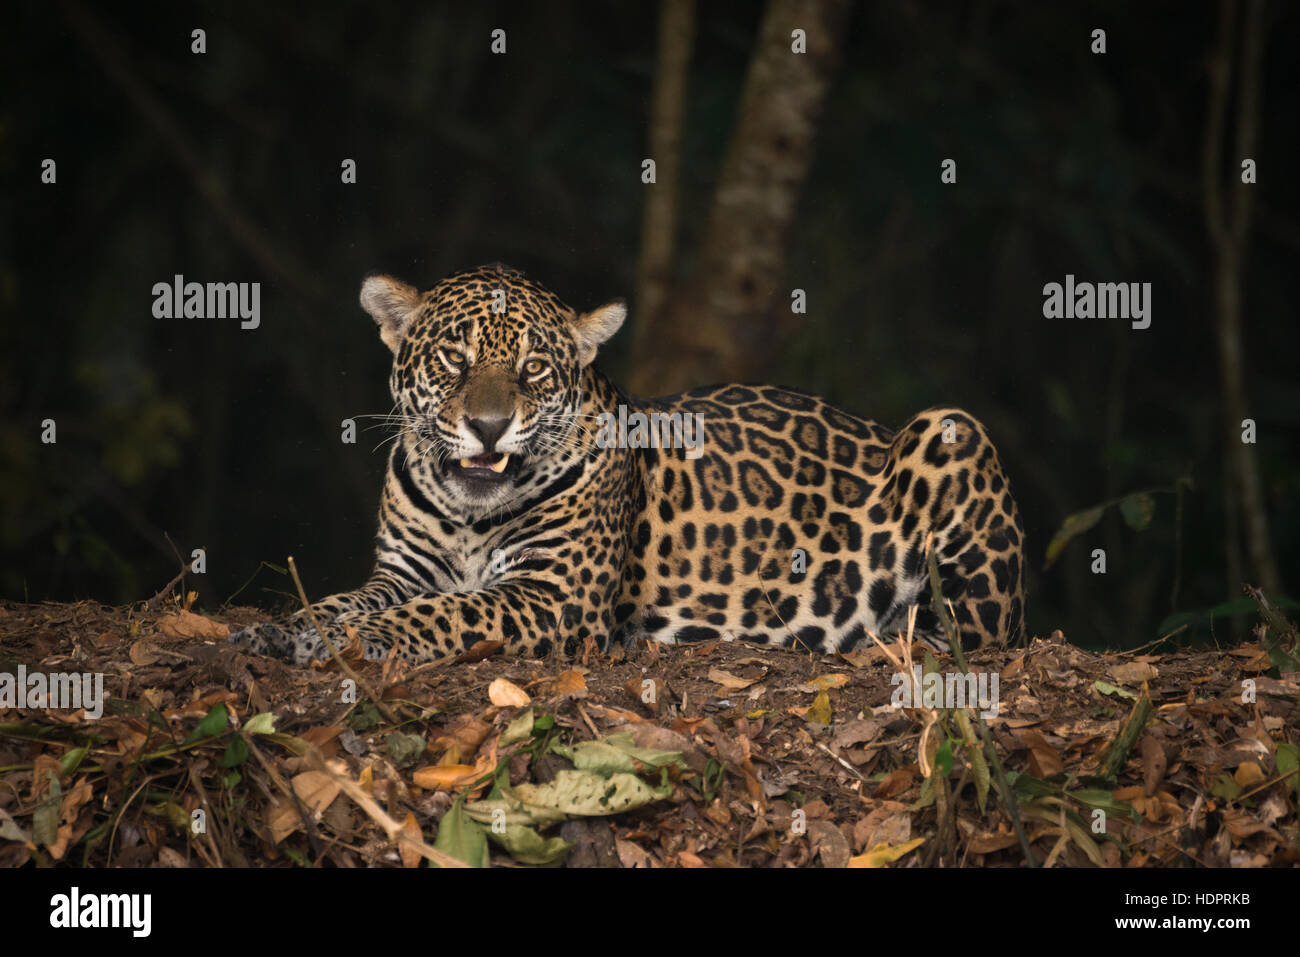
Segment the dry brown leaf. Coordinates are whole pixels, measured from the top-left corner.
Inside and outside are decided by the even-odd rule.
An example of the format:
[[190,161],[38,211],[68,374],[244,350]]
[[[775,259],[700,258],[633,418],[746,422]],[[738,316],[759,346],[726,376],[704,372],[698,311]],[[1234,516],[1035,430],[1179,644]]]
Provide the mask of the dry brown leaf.
[[1042,723],[1044,719],[1038,718],[1009,717],[1005,719],[1005,726],[1012,729],[1017,729],[1035,726]]
[[645,724],[646,718],[632,711],[614,706],[608,705],[589,705],[589,710],[596,712],[612,721],[636,725]]
[[884,867],[896,861],[925,842],[925,837],[919,837],[898,847],[882,846],[876,847],[862,855],[851,858],[846,865],[851,868],[875,868]]
[[189,718],[203,718],[218,704],[224,704],[232,717],[237,717],[236,707],[239,699],[235,693],[224,688],[192,699],[185,703],[165,711],[164,716],[170,720],[175,720]]
[[417,770],[412,774],[412,780],[417,786],[430,790],[450,790],[470,784],[477,779],[478,774],[476,766],[460,764],[428,766]]
[[843,674],[827,674],[814,679],[798,687],[799,691],[805,693],[813,693],[830,690],[842,687],[848,682],[848,676]]
[[824,691],[819,691],[816,696],[806,716],[808,721],[823,725],[830,725],[832,718],[832,709],[828,694]]
[[708,679],[720,685],[728,690],[742,690],[760,680],[761,676],[753,678],[744,678],[727,672],[717,668],[711,668],[708,673]]
[[719,825],[725,827],[731,823],[732,815],[720,798],[716,798],[704,811],[704,815]]
[[808,822],[808,836],[814,850],[820,856],[825,867],[839,869],[847,866],[852,855],[850,846],[842,831],[832,821],[813,820]]
[[919,768],[915,765],[908,765],[891,773],[881,782],[873,796],[877,799],[891,798],[903,794],[920,778]]
[[1133,661],[1111,667],[1110,674],[1113,679],[1122,684],[1139,685],[1144,681],[1150,681],[1159,675],[1158,669],[1147,662]]
[[47,753],[40,753],[34,758],[29,798],[33,803],[41,800],[51,789],[51,780],[61,780],[62,774],[62,765],[58,759]]
[[306,808],[316,814],[323,813],[340,793],[340,787],[331,776],[319,771],[304,771],[294,776],[291,782],[294,792]]
[[1247,760],[1240,763],[1234,772],[1233,777],[1237,784],[1245,790],[1249,790],[1266,781],[1266,774],[1257,762],[1253,760]]
[[148,707],[155,710],[160,708],[165,698],[165,693],[162,689],[156,688],[150,688],[143,690],[140,694],[141,698]]
[[[400,841],[396,841],[403,868],[409,869],[418,868],[423,856],[417,848]],[[418,842],[423,842],[423,835],[413,812],[408,812],[399,831],[408,838]]]
[[159,616],[157,623],[158,629],[164,636],[175,639],[217,641],[225,641],[231,632],[229,626],[185,610]]
[[633,678],[621,685],[628,695],[656,713],[663,707],[667,691],[667,687],[660,678],[646,676],[639,678]]
[[1167,767],[1167,760],[1162,744],[1152,735],[1147,733],[1142,735],[1140,744],[1144,778],[1144,789],[1146,797],[1154,795],[1164,777]]
[[1040,778],[1045,778],[1061,772],[1064,766],[1057,751],[1039,732],[1031,730],[1021,730],[1017,735],[1019,742],[1029,750],[1029,773]]
[[873,717],[862,719],[854,719],[847,722],[837,729],[831,743],[832,748],[843,749],[874,740],[879,734],[888,721],[883,717]]
[[821,819],[829,817],[830,813],[830,806],[820,799],[814,799],[805,803],[801,808],[808,819]]
[[455,746],[461,755],[468,756],[475,754],[483,741],[491,731],[492,726],[486,722],[475,717],[468,717],[453,729],[435,739],[433,748],[447,750]]
[[266,819],[272,842],[276,845],[302,826],[301,819],[297,809],[292,802],[282,799],[278,799],[268,808]]
[[298,736],[321,749],[326,757],[332,757],[333,753],[329,749],[333,747],[335,740],[343,732],[343,727],[338,725],[322,726],[318,725],[308,729]]
[[138,666],[146,666],[156,663],[162,656],[156,647],[146,639],[138,639],[130,648],[128,654],[132,663]]
[[1247,813],[1233,809],[1226,811],[1223,816],[1223,824],[1234,839],[1241,840],[1262,831],[1268,830],[1268,827]]
[[907,842],[911,837],[911,815],[905,812],[901,813],[891,808],[906,807],[895,802],[885,802],[888,806],[875,808],[865,817],[858,820],[854,827],[854,845],[856,849],[864,850],[881,844],[898,845]]
[[1019,842],[1015,833],[1004,833],[982,832],[971,837],[967,842],[966,847],[971,854],[988,854],[1014,846]]
[[632,841],[616,837],[615,848],[623,868],[648,868],[656,866],[654,860],[641,846]]
[[587,686],[584,675],[574,670],[566,670],[559,675],[556,680],[556,690],[558,694],[576,697],[584,697],[587,692]]
[[671,729],[683,735],[690,736],[698,731],[702,733],[713,733],[717,730],[710,718],[704,717],[689,718],[685,717],[679,717],[671,724]]
[[[342,624],[347,639],[345,645],[337,649],[339,657],[351,665],[358,665],[365,660],[365,648],[355,627],[347,623]],[[313,662],[313,666],[319,666],[323,668],[338,668],[337,663],[331,658],[325,661]]]
[[520,687],[504,678],[496,678],[491,683],[488,690],[488,697],[492,704],[498,707],[524,707],[531,703],[531,697]]
[[855,668],[862,668],[876,665],[887,658],[885,653],[879,648],[873,645],[869,647],[860,647],[847,652],[837,653],[837,656]]

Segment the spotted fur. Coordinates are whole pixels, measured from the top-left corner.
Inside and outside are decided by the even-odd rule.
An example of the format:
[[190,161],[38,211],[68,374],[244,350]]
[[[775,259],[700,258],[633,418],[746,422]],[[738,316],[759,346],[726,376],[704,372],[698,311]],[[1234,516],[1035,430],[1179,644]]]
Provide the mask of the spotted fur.
[[[367,278],[360,297],[394,356],[390,383],[399,433],[392,446],[379,514],[375,571],[363,587],[323,599],[312,608],[333,642],[346,644],[346,624],[360,637],[367,657],[421,662],[457,653],[484,638],[502,639],[511,652],[542,656],[558,646],[571,654],[590,638],[602,647],[643,636],[682,642],[726,637],[822,650],[845,650],[903,628],[909,606],[920,603],[916,633],[937,650],[948,647],[930,609],[924,542],[933,533],[945,597],[954,600],[964,648],[1018,638],[1023,624],[1023,530],[997,451],[978,420],[958,408],[930,408],[895,431],[801,392],[766,386],[724,385],[648,402],[629,398],[591,365],[599,346],[618,330],[626,311],[619,301],[580,316],[549,291],[508,267],[489,266],[454,275],[424,293],[388,277]],[[701,416],[704,441],[693,449],[605,447],[599,415],[624,411]],[[328,654],[304,612],[285,623],[255,626],[232,635],[231,641],[302,663]]]

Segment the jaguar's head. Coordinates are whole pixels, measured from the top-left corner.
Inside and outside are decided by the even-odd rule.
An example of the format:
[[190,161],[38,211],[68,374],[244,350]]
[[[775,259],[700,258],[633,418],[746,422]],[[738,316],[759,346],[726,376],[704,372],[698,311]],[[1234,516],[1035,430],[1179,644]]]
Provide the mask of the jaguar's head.
[[371,275],[363,281],[360,303],[377,323],[381,338],[394,354],[390,383],[396,414],[411,452],[431,465],[461,496],[489,506],[506,501],[521,470],[571,449],[578,433],[582,370],[593,361],[599,347],[620,328],[627,310],[620,300],[580,315],[551,292],[508,267],[493,265],[457,273],[423,293],[389,276]]

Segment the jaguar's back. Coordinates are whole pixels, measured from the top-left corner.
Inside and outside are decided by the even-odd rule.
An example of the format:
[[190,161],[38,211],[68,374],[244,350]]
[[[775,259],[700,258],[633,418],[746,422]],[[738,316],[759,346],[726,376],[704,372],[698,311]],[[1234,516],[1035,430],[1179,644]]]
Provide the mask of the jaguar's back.
[[1022,525],[996,453],[980,423],[961,410],[936,408],[915,417],[897,432],[850,414],[812,395],[772,387],[734,385],[701,390],[648,405],[662,415],[674,415],[704,432],[693,448],[667,449],[647,457],[647,497],[624,576],[623,605],[637,605],[632,630],[668,640],[696,640],[728,635],[758,642],[847,650],[865,639],[867,629],[882,635],[901,628],[908,605],[921,602],[917,631],[938,648],[947,645],[930,610],[924,539],[933,531],[947,596],[955,598],[965,646],[1019,637],[1023,612]]

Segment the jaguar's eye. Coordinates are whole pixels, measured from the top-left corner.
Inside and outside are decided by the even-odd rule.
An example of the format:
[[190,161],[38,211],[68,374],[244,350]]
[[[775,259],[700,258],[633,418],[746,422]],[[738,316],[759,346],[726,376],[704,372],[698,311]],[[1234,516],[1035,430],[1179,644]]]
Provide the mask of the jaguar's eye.
[[464,368],[466,364],[465,356],[461,353],[448,349],[439,349],[440,356],[446,365],[455,370],[459,370]]
[[548,367],[546,362],[537,358],[530,358],[524,364],[523,369],[524,375],[531,379],[538,378],[548,371]]

